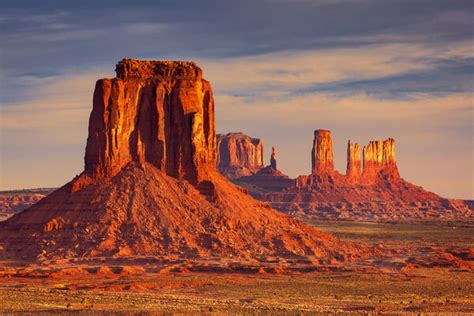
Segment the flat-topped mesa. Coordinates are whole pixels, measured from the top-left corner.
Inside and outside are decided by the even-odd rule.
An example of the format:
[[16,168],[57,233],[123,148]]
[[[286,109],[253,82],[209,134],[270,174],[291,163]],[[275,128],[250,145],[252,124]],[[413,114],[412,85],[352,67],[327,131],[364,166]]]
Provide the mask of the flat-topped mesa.
[[317,174],[319,175],[332,173],[334,170],[333,158],[332,141],[331,132],[327,130],[314,130],[314,138],[312,152],[312,174]]
[[347,149],[347,161],[346,176],[349,180],[353,182],[357,182],[360,178],[361,174],[361,156],[360,145],[357,143],[351,143],[349,139]]
[[275,147],[272,147],[272,150],[270,160],[270,167],[276,170],[277,170],[276,152],[276,151]]
[[117,78],[97,80],[93,100],[93,108],[89,121],[89,130],[85,158],[85,173],[93,178],[114,176],[130,162],[146,162],[150,163],[168,175],[179,179],[183,179],[196,183],[207,178],[209,172],[215,170],[216,150],[213,95],[210,83],[202,78],[200,69],[194,62],[168,61],[147,61],[124,59],[116,65]]
[[381,176],[385,178],[400,178],[396,162],[395,147],[395,143],[394,139],[390,138],[383,141],[370,141],[368,145],[363,147],[363,172],[362,176],[364,182],[372,182]]
[[137,79],[141,80],[156,79],[160,80],[169,79],[191,79],[193,78],[202,79],[202,71],[195,62],[189,61],[172,61],[164,60],[166,61],[145,60],[123,59],[116,65],[115,70],[118,78],[125,80],[130,79]]
[[230,133],[226,134],[217,134],[217,146],[218,150],[217,159],[217,168],[222,174],[231,179],[254,174],[264,167],[264,144],[262,140],[257,138],[252,138],[242,133]]

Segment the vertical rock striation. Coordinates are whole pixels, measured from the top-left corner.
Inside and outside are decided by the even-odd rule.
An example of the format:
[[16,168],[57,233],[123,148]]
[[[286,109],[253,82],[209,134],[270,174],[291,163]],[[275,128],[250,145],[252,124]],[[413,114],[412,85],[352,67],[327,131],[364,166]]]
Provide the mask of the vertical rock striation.
[[369,183],[376,182],[379,176],[394,178],[400,178],[396,162],[395,147],[395,143],[394,139],[390,138],[384,141],[370,141],[368,145],[363,147],[363,181]]
[[85,158],[85,173],[93,178],[113,176],[130,162],[148,162],[170,176],[196,183],[207,178],[208,171],[215,168],[216,154],[213,95],[209,82],[203,79],[201,70],[194,62],[166,61],[143,61],[124,59],[116,65],[117,78],[111,79],[102,79],[97,81],[93,98],[93,109],[90,116],[89,127]]
[[331,132],[327,130],[314,130],[314,138],[312,152],[312,174],[326,174],[334,172],[333,158],[332,143]]
[[231,179],[243,176],[247,176],[257,172],[264,167],[264,145],[262,140],[257,138],[252,138],[242,133],[229,133],[227,134],[217,134],[217,141],[218,152],[217,157],[217,168],[222,174]]
[[357,182],[360,180],[361,172],[361,156],[360,145],[357,143],[351,143],[349,139],[347,149],[347,162],[346,175],[348,179],[352,182]]

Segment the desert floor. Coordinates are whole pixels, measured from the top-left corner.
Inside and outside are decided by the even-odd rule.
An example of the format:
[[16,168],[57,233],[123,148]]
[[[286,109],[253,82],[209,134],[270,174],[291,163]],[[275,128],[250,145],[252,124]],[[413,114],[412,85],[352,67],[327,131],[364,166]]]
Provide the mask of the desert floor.
[[369,312],[443,312],[474,313],[474,275],[472,267],[472,250],[474,246],[474,231],[472,227],[411,224],[335,223],[325,222],[312,224],[343,239],[357,240],[382,245],[388,249],[401,249],[391,259],[375,260],[358,267],[333,267],[310,272],[292,271],[268,274],[264,270],[254,271],[191,272],[183,262],[166,269],[153,268],[153,264],[131,264],[84,262],[65,265],[60,262],[49,262],[47,266],[27,265],[20,266],[2,261],[0,268],[0,313],[68,313],[75,312],[83,314],[122,313],[158,314],[165,312],[236,313],[261,313],[282,314],[338,312],[364,313]]

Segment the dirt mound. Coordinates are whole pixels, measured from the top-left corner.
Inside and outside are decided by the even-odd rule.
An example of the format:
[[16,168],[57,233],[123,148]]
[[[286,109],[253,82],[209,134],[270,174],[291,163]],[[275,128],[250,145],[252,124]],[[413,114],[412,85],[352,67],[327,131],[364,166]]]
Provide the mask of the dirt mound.
[[7,252],[16,256],[48,258],[66,257],[103,256],[125,257],[143,255],[194,258],[221,256],[263,260],[269,256],[292,256],[327,258],[350,261],[364,254],[364,247],[356,244],[345,243],[324,233],[315,230],[292,218],[273,210],[265,204],[254,200],[217,173],[211,175],[218,199],[211,201],[188,181],[181,181],[166,175],[148,163],[140,165],[131,163],[114,177],[90,185],[79,191],[71,192],[75,180],[54,192],[29,209],[15,216],[1,225],[0,238]]

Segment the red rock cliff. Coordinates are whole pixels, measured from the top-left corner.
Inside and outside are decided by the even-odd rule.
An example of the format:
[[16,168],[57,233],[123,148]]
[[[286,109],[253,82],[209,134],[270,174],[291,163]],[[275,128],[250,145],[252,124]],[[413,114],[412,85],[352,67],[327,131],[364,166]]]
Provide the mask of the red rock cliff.
[[314,138],[312,152],[312,174],[325,174],[334,172],[333,158],[332,143],[331,132],[327,130],[314,130]]
[[361,158],[360,145],[357,143],[352,143],[348,140],[347,153],[347,161],[346,176],[352,181],[356,182],[360,179],[361,173]]
[[164,61],[143,61],[124,59],[116,65],[117,78],[111,79],[102,79],[97,81],[93,98],[93,108],[89,122],[89,130],[85,158],[85,173],[93,177],[104,177],[113,176],[131,161],[150,163],[167,174],[179,179],[185,179],[195,183],[207,178],[207,173],[215,168],[216,154],[213,95],[209,82],[203,79],[201,70],[194,62]]
[[370,141],[368,145],[363,147],[363,174],[362,174],[364,182],[372,182],[376,180],[378,176],[398,178],[400,177],[396,162],[395,147],[395,143],[394,139],[390,138],[384,141]]
[[257,138],[252,138],[242,133],[229,133],[227,134],[221,134],[217,135],[217,144],[218,148],[217,167],[222,174],[229,178],[234,178],[251,175],[257,172],[264,167],[264,145],[262,140]]

